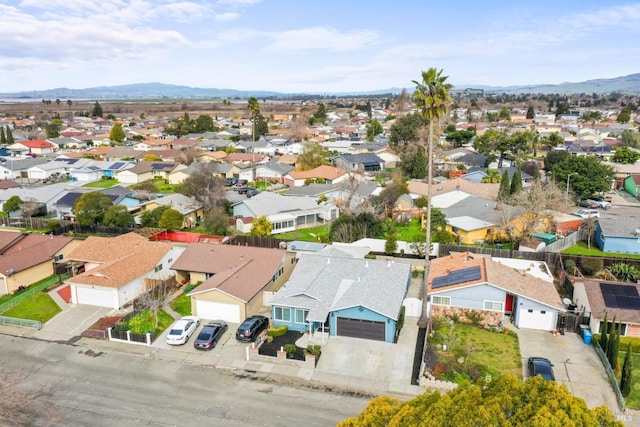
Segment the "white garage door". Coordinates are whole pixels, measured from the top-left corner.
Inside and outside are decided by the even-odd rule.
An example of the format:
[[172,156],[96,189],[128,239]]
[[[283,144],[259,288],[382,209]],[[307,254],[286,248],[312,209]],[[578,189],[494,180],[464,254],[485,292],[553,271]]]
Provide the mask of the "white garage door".
[[518,328],[524,328],[550,331],[556,328],[555,319],[555,313],[550,310],[545,311],[521,309],[519,312],[518,323]]
[[213,302],[197,300],[196,303],[197,316],[202,319],[217,320],[224,320],[233,323],[240,323],[240,309],[239,305]]
[[114,304],[113,291],[109,290],[85,288],[83,287],[76,287],[76,291],[74,294],[74,290],[72,287],[72,295],[77,295],[77,303],[80,304],[92,305],[97,306],[114,308]]

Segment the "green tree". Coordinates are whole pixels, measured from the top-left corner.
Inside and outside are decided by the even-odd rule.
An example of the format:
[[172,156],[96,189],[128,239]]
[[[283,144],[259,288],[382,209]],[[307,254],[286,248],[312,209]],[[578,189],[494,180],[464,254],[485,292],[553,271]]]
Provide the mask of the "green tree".
[[510,196],[513,196],[521,192],[523,188],[521,169],[518,167],[514,173],[511,181],[510,192]]
[[566,386],[553,382],[544,380],[539,376],[530,378],[523,382],[511,374],[503,374],[487,382],[476,384],[461,384],[453,390],[445,394],[435,391],[428,391],[411,400],[401,402],[397,399],[384,396],[374,398],[359,416],[347,419],[337,425],[341,427],[380,426],[400,427],[409,426],[536,426],[540,425],[549,426],[575,427],[579,426],[624,427],[624,422],[614,421],[614,416],[610,409],[604,405],[593,409],[589,408],[584,400],[573,395]]
[[267,134],[268,132],[268,122],[266,118],[260,113],[255,116],[255,122],[254,126],[255,138],[258,139],[262,136]]
[[592,123],[592,127],[595,127],[595,124],[603,119],[602,113],[600,111],[594,110],[596,111],[592,110],[590,111],[586,111],[581,115],[580,119],[585,123],[590,122]]
[[529,106],[526,113],[526,119],[534,119],[535,117],[535,111],[533,106]]
[[102,117],[103,115],[103,110],[99,102],[97,101],[96,101],[90,115],[93,117]]
[[616,121],[619,123],[627,123],[630,121],[631,117],[631,111],[630,107],[626,106],[626,107],[622,108],[620,112],[617,117]]
[[5,132],[5,128],[4,126],[0,126],[0,144],[4,145],[7,142]]
[[[434,133],[436,133],[436,127],[440,125],[440,120],[446,117],[452,100],[450,92],[453,86],[446,82],[448,76],[443,76],[443,70],[437,70],[435,67],[422,72],[421,81],[412,81],[416,86],[413,96],[415,104],[419,111],[421,116],[428,121],[427,170],[427,194],[428,200],[426,224],[426,246],[431,247],[431,233],[432,215],[430,191],[433,180],[433,165],[432,167]],[[428,267],[429,261],[429,257],[426,253],[425,260]]]
[[608,191],[611,187],[612,182],[615,176],[615,171],[611,166],[604,164],[595,156],[568,156],[561,162],[555,164],[551,172],[552,179],[559,186],[565,187],[568,175],[574,173],[570,179],[570,188],[578,195],[598,193]]
[[203,223],[204,228],[206,233],[215,235],[219,235],[224,236],[228,234],[229,226],[229,216],[226,211],[223,207],[217,207],[212,209],[206,213]]
[[56,138],[60,136],[60,133],[62,125],[62,120],[58,119],[53,119],[50,123],[46,124],[45,129],[45,131],[47,138]]
[[115,123],[114,123],[111,129],[109,136],[111,141],[114,141],[120,143],[124,140],[126,136],[121,124],[117,122]]
[[507,170],[505,170],[500,181],[500,186],[498,194],[498,201],[504,202],[508,200],[510,196],[510,187],[511,187],[509,174]]
[[176,192],[189,196],[194,198],[202,204],[205,211],[206,212],[216,207],[224,206],[226,199],[224,184],[224,180],[217,175],[217,171],[214,164],[208,163],[198,165],[195,171],[177,187]]
[[482,183],[499,183],[501,180],[501,176],[498,169],[487,169],[486,174],[487,175],[482,178]]
[[115,227],[128,228],[134,226],[134,220],[133,216],[129,211],[126,206],[122,205],[113,205],[106,210],[104,214],[103,221],[104,225],[111,227]]
[[141,227],[159,227],[159,222],[165,210],[169,209],[171,207],[168,205],[161,205],[152,210],[145,210],[140,216],[140,223]]
[[498,119],[501,121],[511,121],[511,116],[510,109],[507,107],[503,107],[499,110],[498,115]]
[[606,311],[604,317],[602,324],[601,333],[599,342],[601,349],[602,349],[604,353],[608,347],[609,327],[608,317],[608,313]]
[[453,132],[449,132],[446,136],[446,141],[453,142],[453,146],[457,148],[462,146],[470,141],[475,135],[475,131],[471,130],[454,130]]
[[499,154],[498,169],[501,169],[503,162],[507,157],[507,153],[512,152],[512,142],[504,130],[493,129],[489,129],[482,135],[475,138],[473,145],[476,150],[481,154],[488,156],[495,154]]
[[623,364],[621,376],[620,381],[620,389],[621,393],[624,397],[628,397],[630,393],[633,380],[632,352],[631,342],[629,342],[627,346],[626,352]]
[[159,227],[164,228],[168,230],[178,230],[182,228],[184,220],[184,215],[171,207],[163,212],[159,221],[158,224]]
[[14,139],[11,128],[7,127],[5,128],[6,132],[6,143],[9,145],[13,144],[15,142]]
[[399,117],[390,129],[389,140],[389,146],[400,153],[404,152],[404,151],[408,145],[420,140],[419,130],[428,124],[428,120],[417,112]]
[[398,232],[391,227],[385,235],[385,254],[391,256],[397,251],[398,247],[397,238],[398,240]]
[[566,160],[570,156],[568,152],[564,150],[551,150],[546,156],[544,160],[544,169],[548,172],[552,171],[555,164],[560,163]]
[[250,233],[251,236],[266,237],[270,237],[272,230],[272,225],[267,216],[254,217]]
[[418,145],[416,148],[416,152],[414,158],[413,156],[414,161],[410,163],[407,163],[407,165],[414,165],[409,175],[412,179],[419,179],[421,180],[425,178],[427,174],[427,160],[425,150],[423,145]]
[[640,157],[640,153],[625,146],[621,146],[623,147],[618,147],[615,151],[612,161],[616,163],[627,164],[634,164]]
[[97,191],[91,191],[93,192],[84,193],[77,199],[72,208],[72,212],[75,214],[76,220],[81,226],[90,226],[102,223],[105,212],[114,204],[108,196],[101,192]]
[[397,200],[401,195],[409,193],[408,184],[404,182],[399,179],[394,179],[393,182],[384,187],[379,197],[379,201],[380,205],[391,208],[394,206]]
[[637,130],[625,129],[620,136],[620,140],[623,146],[628,147],[636,148],[640,148],[640,134]]
[[217,128],[215,125],[211,116],[207,114],[202,114],[194,121],[193,126],[193,131],[197,133],[202,133],[216,130]]
[[304,142],[303,145],[304,148],[302,153],[298,155],[298,161],[300,171],[310,170],[322,165],[325,165],[329,163],[330,152],[320,144],[315,142]]
[[375,137],[376,136],[383,133],[384,130],[381,123],[377,119],[373,119],[370,123],[368,123],[366,127],[367,133],[367,140],[369,141],[373,141]]
[[349,243],[364,238],[378,238],[383,232],[383,224],[381,220],[373,214],[369,212],[362,212],[358,214],[343,214],[331,223],[329,235],[331,240],[334,241]]
[[624,282],[632,283],[636,283],[640,276],[640,270],[636,266],[625,263],[612,263],[609,268],[611,272],[617,280]]
[[23,203],[22,199],[19,196],[15,195],[9,198],[3,205],[3,211],[6,213],[13,212],[21,210]]

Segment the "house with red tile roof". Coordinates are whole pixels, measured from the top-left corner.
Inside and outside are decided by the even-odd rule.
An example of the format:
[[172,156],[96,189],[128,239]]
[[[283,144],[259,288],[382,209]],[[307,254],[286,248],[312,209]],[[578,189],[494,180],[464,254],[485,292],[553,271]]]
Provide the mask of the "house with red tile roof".
[[350,175],[346,170],[338,168],[334,166],[324,165],[305,171],[293,171],[284,176],[284,183],[290,187],[295,187],[304,186],[306,181],[319,179],[325,183],[331,184],[335,184],[348,181]]
[[157,241],[153,242],[133,232],[115,237],[106,237],[90,236],[68,254],[68,259],[82,266],[79,270],[84,271],[68,279],[66,283],[70,285],[72,303],[114,308],[119,309],[130,303],[144,292],[152,288],[160,281],[175,280],[174,273],[169,267],[181,252],[170,243]]
[[484,325],[501,325],[506,315],[511,317],[516,327],[550,331],[556,329],[559,315],[565,310],[562,300],[555,287],[552,274],[544,262],[502,258],[492,258],[470,253],[458,253],[435,259],[431,262],[427,283],[426,296],[429,302],[430,315],[447,316],[457,315],[469,319],[472,312],[480,314]]
[[8,146],[8,150],[14,153],[21,154],[26,154],[28,153],[37,155],[52,154],[58,149],[57,145],[43,139],[37,140],[25,140],[17,142]]
[[229,322],[238,323],[262,310],[265,306],[265,301],[287,281],[294,267],[295,253],[277,249],[230,245],[216,245],[208,243],[191,243],[171,266],[180,282],[187,280],[193,284],[203,282],[190,293],[193,314],[205,319],[221,319]]
[[14,292],[21,287],[25,287],[51,276],[56,273],[56,263],[64,261],[67,254],[80,244],[80,240],[75,240],[71,237],[4,231],[0,231],[0,295],[8,294]]

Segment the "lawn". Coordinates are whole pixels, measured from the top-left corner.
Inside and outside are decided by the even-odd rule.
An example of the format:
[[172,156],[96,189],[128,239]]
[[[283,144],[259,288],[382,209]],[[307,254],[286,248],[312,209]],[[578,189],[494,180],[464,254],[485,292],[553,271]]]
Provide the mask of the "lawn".
[[156,337],[176,320],[171,316],[163,310],[159,310],[158,317],[158,328],[155,327],[155,322],[156,320],[154,314],[148,309],[137,314],[128,320],[127,326],[131,333],[140,334],[144,334],[154,330]]
[[426,236],[425,231],[421,227],[420,218],[415,218],[410,221],[405,223],[394,223],[394,229],[398,234],[397,240],[400,241],[411,242],[418,238],[424,240],[425,236]]
[[108,188],[116,185],[119,182],[115,179],[109,179],[105,180],[102,180],[96,181],[83,185],[83,187],[98,188]]
[[593,256],[602,257],[617,258],[621,258],[640,259],[640,255],[616,253],[612,253],[608,252],[606,253],[601,251],[596,244],[592,242],[591,247],[592,248],[588,248],[587,243],[582,240],[575,245],[562,251],[562,254],[576,255]]
[[187,316],[191,315],[191,299],[186,293],[182,293],[182,294],[173,300],[169,305],[172,309],[178,313],[183,316]]
[[60,307],[55,302],[46,292],[40,292],[29,298],[3,313],[4,316],[41,321],[43,323],[48,321],[61,311]]
[[286,233],[278,234],[273,236],[280,239],[289,240],[294,240],[314,242],[318,242],[318,236],[324,236],[328,235],[329,231],[329,225],[323,225],[318,227],[301,229]]
[[487,375],[494,376],[508,372],[520,378],[522,377],[522,364],[517,335],[513,331],[495,332],[469,324],[445,320],[434,322],[435,331],[428,339],[435,351],[434,358],[430,364],[431,371],[437,378],[457,382],[468,380],[474,381]]

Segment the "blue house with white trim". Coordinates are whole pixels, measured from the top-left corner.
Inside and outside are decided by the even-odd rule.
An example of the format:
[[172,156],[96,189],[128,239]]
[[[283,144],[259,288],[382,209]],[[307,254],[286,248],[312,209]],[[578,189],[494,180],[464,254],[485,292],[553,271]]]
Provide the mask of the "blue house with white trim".
[[291,330],[327,333],[331,336],[345,336],[383,341],[393,343],[395,339],[397,322],[411,279],[411,265],[407,263],[357,258],[329,246],[327,249],[316,253],[302,253],[290,278],[271,300],[271,316],[276,326],[287,325]]
[[602,251],[606,252],[632,254],[640,254],[640,222],[634,217],[617,216],[613,218],[599,218],[596,225],[595,240]]

